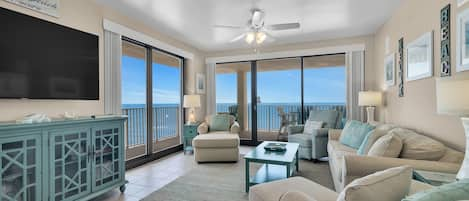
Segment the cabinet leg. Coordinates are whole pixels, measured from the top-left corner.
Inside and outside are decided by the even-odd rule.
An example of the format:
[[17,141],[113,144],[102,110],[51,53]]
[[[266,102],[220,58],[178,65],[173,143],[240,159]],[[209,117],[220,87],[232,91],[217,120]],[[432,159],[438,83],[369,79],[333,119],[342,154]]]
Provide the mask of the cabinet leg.
[[121,185],[119,189],[121,193],[124,193],[126,189],[126,184],[122,184],[124,185]]

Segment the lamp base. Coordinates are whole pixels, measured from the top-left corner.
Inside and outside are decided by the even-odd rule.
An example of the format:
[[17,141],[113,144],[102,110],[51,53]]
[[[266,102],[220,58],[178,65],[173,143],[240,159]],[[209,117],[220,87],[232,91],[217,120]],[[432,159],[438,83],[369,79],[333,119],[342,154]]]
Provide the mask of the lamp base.
[[367,123],[370,123],[375,122],[374,114],[375,112],[375,107],[369,106],[370,107],[366,107],[367,115]]
[[458,180],[465,179],[469,179],[469,118],[465,117],[462,117],[461,120],[463,124],[464,130],[465,128],[466,145],[465,156],[461,167],[456,177]]

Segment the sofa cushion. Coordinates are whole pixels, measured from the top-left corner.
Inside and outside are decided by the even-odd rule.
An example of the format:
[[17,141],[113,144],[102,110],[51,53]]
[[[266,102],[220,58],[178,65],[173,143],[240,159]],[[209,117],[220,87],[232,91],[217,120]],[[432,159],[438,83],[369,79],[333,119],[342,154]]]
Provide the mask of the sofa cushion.
[[372,146],[369,151],[367,155],[369,156],[384,157],[390,157],[394,158],[398,157],[401,151],[402,147],[402,141],[399,136],[398,136],[394,134],[387,134],[378,139]]
[[309,116],[308,120],[315,121],[323,121],[324,123],[323,128],[336,128],[338,119],[339,112],[335,110],[311,110]]
[[466,179],[447,184],[429,189],[422,191],[405,198],[401,201],[452,201],[465,200],[469,199],[469,179]]
[[307,120],[305,123],[303,133],[313,134],[312,133],[316,130],[322,128],[322,127],[324,123],[323,121],[317,121]]
[[308,196],[322,201],[335,201],[337,198],[337,193],[317,183],[311,181],[307,179],[300,177],[292,177],[287,179],[270,182],[256,185],[251,187],[249,193],[249,201],[278,201],[283,194],[289,191],[299,191],[304,193]]
[[385,135],[392,129],[396,127],[395,125],[391,124],[377,124],[373,130],[368,133],[360,146],[358,150],[358,154],[361,155],[366,155],[373,144],[381,137]]
[[290,191],[285,193],[281,196],[280,201],[316,201],[315,199],[302,192],[298,191]]
[[230,116],[221,114],[222,115],[215,115],[211,117],[211,119],[209,129],[211,131],[229,131],[230,129],[231,123]]
[[337,201],[365,201],[370,200],[391,201],[395,201],[403,199],[408,193],[410,188],[411,182],[412,172],[412,168],[405,166],[400,167],[392,168],[386,170],[377,172],[373,174],[360,178],[355,180],[345,187],[345,188],[339,195]]
[[339,139],[339,141],[343,144],[353,148],[358,149],[362,143],[364,139],[369,132],[374,129],[374,126],[372,126],[368,124],[353,120],[349,120],[346,124]]
[[446,151],[446,146],[439,142],[428,137],[418,134],[415,132],[407,129],[399,128],[395,128],[390,131],[390,133],[397,134],[401,139],[403,143],[402,150],[399,157],[404,158],[420,160],[437,160],[441,159],[444,155]]
[[196,136],[193,140],[193,146],[199,148],[227,148],[238,147],[239,145],[239,136],[236,134],[229,134],[219,133],[215,134],[209,133],[211,134],[200,135]]
[[447,147],[447,149],[445,153],[441,159],[438,161],[443,162],[453,163],[462,164],[462,162],[464,158],[464,153],[457,151],[453,149]]

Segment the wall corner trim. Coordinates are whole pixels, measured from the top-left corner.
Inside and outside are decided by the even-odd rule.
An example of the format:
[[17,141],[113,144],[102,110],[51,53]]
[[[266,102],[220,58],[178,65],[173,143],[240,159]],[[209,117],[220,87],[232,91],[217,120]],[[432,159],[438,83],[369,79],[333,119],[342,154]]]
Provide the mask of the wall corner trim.
[[321,55],[328,54],[345,53],[355,51],[365,51],[365,44],[358,43],[360,44],[343,45],[339,46],[333,46],[325,47],[310,49],[304,49],[283,51],[267,52],[263,53],[245,54],[229,56],[213,57],[208,57],[205,61],[207,64],[212,63],[218,63],[233,62],[242,61],[259,60],[270,59],[291,57],[308,56]]
[[158,40],[145,34],[138,32],[129,28],[125,26],[104,18],[103,21],[103,26],[104,30],[110,31],[124,36],[155,47],[168,52],[181,56],[187,59],[191,59],[195,58],[193,53]]

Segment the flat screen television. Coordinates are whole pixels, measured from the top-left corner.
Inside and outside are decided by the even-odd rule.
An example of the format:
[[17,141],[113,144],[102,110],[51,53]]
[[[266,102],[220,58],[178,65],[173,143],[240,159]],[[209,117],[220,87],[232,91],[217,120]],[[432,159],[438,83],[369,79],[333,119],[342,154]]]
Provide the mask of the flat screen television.
[[1,27],[0,36],[0,98],[55,99],[99,100],[99,41],[98,36],[22,14],[0,7],[0,23]]

